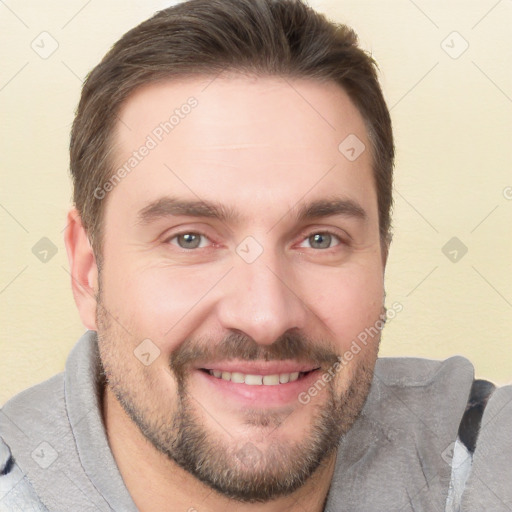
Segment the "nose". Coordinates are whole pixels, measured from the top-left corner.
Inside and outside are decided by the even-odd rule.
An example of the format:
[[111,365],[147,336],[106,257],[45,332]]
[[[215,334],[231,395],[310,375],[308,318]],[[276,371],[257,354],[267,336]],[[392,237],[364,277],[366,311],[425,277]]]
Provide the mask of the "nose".
[[[306,303],[302,297],[299,285],[288,265],[279,265],[276,258],[261,257],[253,263],[238,260],[229,276],[229,283],[223,297],[218,304],[218,319],[224,329],[237,330],[249,336],[257,343],[263,345],[269,345],[273,343],[289,329],[304,329],[308,310]],[[282,267],[288,267],[287,271],[282,271]]]

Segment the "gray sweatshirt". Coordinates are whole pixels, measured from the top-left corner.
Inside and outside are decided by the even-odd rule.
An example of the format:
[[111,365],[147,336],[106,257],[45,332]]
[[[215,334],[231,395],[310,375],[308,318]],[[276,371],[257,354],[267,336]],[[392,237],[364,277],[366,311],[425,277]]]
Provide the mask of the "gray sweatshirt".
[[[440,361],[412,358],[380,358],[377,363],[371,390],[361,414],[348,434],[339,443],[336,466],[325,508],[325,512],[450,511],[512,511],[512,386],[505,386],[493,392],[485,409],[475,451],[472,455],[456,436],[466,407],[474,376],[474,369],[469,361],[459,356]],[[112,512],[137,512],[136,507],[123,481],[109,447],[101,415],[102,384],[96,333],[88,330],[80,339],[69,355],[64,372],[15,396],[0,411],[0,512]]]

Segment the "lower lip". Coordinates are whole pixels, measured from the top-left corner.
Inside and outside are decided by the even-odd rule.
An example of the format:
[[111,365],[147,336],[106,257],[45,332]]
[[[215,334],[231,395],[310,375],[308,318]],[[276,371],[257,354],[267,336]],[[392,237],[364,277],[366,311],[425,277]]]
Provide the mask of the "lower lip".
[[243,383],[236,383],[215,377],[201,370],[197,370],[198,376],[202,381],[206,383],[211,390],[224,396],[229,400],[233,399],[239,402],[243,405],[249,405],[259,407],[276,407],[288,405],[292,405],[297,402],[299,395],[307,390],[321,375],[320,370],[314,370],[294,381],[283,384],[273,385],[247,385]]

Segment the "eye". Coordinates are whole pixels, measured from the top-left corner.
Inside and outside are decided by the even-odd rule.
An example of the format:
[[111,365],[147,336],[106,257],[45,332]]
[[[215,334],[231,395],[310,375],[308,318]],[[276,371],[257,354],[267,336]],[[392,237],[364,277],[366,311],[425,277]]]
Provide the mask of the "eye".
[[175,235],[171,238],[168,239],[168,242],[178,246],[183,249],[195,249],[204,247],[207,245],[208,239],[207,237],[199,233],[191,232],[186,232]]
[[303,241],[300,247],[307,247],[306,242],[312,249],[328,249],[342,242],[339,237],[331,233],[327,232],[320,232],[312,234]]

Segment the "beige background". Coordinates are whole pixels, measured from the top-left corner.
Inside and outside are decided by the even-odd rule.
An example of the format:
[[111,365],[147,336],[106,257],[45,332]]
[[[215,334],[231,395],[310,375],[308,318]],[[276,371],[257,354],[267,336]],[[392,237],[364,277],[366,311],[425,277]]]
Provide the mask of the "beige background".
[[[381,67],[383,84],[395,127],[397,151],[394,224],[395,236],[387,273],[388,305],[399,301],[404,309],[384,330],[382,354],[442,358],[462,353],[474,362],[478,375],[503,384],[512,382],[512,95],[511,50],[512,2],[508,0],[455,1],[389,0],[312,1],[312,5],[330,17],[353,26],[360,35],[362,45],[373,53]],[[106,2],[78,0],[34,2],[4,0],[0,1],[0,148],[1,182],[0,208],[2,251],[0,272],[1,336],[0,403],[17,392],[62,370],[69,350],[84,330],[72,299],[63,235],[71,195],[67,150],[69,132],[83,79],[114,42],[127,30],[171,2],[110,0]],[[45,263],[38,259],[31,249],[45,236],[58,252]],[[59,47],[46,59],[37,54],[51,50],[54,39]],[[441,250],[453,236],[459,245],[444,249],[453,262]],[[462,256],[461,242],[469,251]]]

